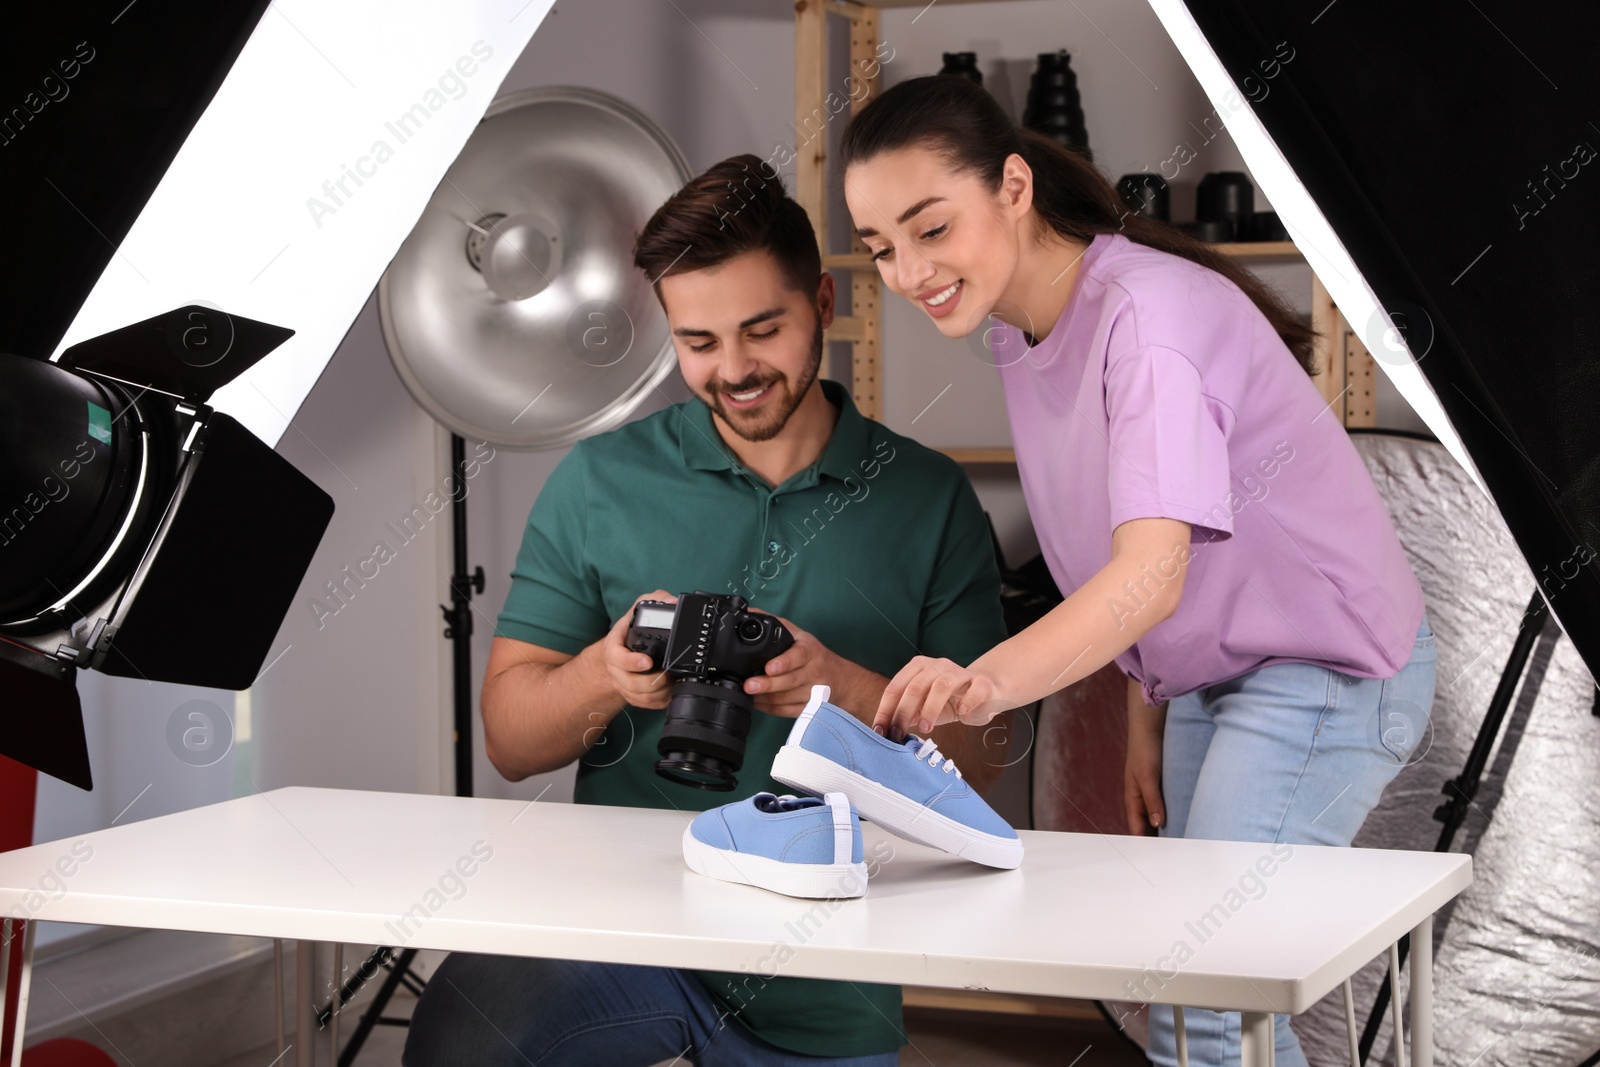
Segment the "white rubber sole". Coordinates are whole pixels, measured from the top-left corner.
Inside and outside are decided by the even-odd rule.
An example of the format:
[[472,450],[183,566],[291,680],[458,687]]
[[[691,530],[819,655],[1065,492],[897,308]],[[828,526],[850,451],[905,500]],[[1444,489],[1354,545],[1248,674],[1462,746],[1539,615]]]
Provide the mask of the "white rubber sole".
[[971,828],[831,760],[796,746],[784,745],[775,756],[770,773],[775,780],[803,792],[819,795],[833,791],[843,792],[855,806],[862,819],[872,821],[903,838],[948,852],[961,858],[1000,869],[1014,869],[1021,865],[1024,850],[1020,840],[1003,838]]
[[836,899],[857,898],[867,894],[868,875],[865,863],[823,864],[788,863],[763,856],[729,852],[700,841],[686,826],[683,837],[683,853],[687,865],[698,874],[725,881],[751,885],[788,896],[811,899]]

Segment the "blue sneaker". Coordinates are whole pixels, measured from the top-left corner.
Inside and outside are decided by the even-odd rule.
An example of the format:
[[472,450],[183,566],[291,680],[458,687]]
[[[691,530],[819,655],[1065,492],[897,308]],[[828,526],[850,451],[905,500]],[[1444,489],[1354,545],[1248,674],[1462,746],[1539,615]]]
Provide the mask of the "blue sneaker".
[[868,879],[858,815],[844,795],[833,791],[822,798],[763,793],[702,812],[686,828],[682,839],[684,858],[691,869],[707,877],[748,884],[793,897],[832,899],[864,896]]
[[770,774],[776,780],[801,791],[819,795],[836,790],[847,795],[863,817],[904,838],[934,847],[988,866],[1013,870],[1020,865],[1024,849],[1017,833],[967,783],[953,763],[939,752],[933,740],[909,735],[900,744],[886,738],[849,713],[827,702],[829,686],[815,685],[809,701],[774,760]]

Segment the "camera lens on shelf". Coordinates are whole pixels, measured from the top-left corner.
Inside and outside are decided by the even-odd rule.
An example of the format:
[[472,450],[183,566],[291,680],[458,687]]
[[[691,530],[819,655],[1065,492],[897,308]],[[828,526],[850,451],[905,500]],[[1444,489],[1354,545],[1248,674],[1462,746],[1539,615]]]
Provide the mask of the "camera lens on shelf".
[[1160,175],[1148,172],[1122,175],[1117,184],[1117,192],[1126,207],[1142,216],[1163,221],[1170,221],[1170,194],[1168,185]]
[[1022,120],[1022,126],[1042,133],[1068,149],[1092,160],[1076,76],[1071,67],[1070,53],[1063,49],[1056,52],[1038,54],[1038,66],[1031,78]]
[[1258,242],[1282,242],[1290,239],[1287,229],[1276,212],[1256,212],[1251,221],[1249,239]]
[[977,65],[976,52],[943,53],[943,65],[939,73],[943,75],[949,75],[963,77],[981,85],[983,81],[983,75]]
[[[1235,171],[1209,172],[1199,183],[1196,194],[1196,221],[1202,223],[1222,223],[1228,231],[1227,236],[1219,239],[1226,241],[1250,240],[1249,229],[1254,213],[1253,186],[1244,173]],[[1210,241],[1217,238],[1205,237]]]
[[1179,224],[1179,228],[1203,241],[1210,243],[1225,243],[1234,240],[1234,232],[1231,222],[1224,220],[1199,220],[1192,222]]

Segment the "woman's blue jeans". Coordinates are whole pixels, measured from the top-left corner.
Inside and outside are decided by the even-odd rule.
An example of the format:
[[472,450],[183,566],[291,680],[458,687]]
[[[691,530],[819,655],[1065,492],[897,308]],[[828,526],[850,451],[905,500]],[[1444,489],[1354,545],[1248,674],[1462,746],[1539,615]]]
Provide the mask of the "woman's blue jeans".
[[415,1009],[402,1063],[407,1067],[645,1067],[665,1062],[702,1067],[895,1067],[898,1053],[839,1058],[807,1056],[779,1049],[759,1039],[720,1004],[690,972],[671,968],[458,953],[451,953],[430,978]]
[[[1348,846],[1387,787],[1425,735],[1435,689],[1436,652],[1433,634],[1424,616],[1410,660],[1392,679],[1365,679],[1310,664],[1276,664],[1169,701],[1164,737],[1162,785],[1167,819],[1162,836],[1252,842]],[[1190,1067],[1222,1067],[1240,1063],[1240,1014],[1185,1010]],[[1149,1058],[1158,1067],[1176,1065],[1172,1009],[1151,1005]],[[1277,1016],[1275,1034],[1277,1067],[1306,1067],[1307,1062],[1286,1016]]]

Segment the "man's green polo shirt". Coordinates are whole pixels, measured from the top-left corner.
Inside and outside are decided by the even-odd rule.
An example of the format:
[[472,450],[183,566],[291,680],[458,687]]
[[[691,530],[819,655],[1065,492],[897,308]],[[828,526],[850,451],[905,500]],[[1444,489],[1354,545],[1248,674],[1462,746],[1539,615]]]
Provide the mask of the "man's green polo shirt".
[[[722,442],[709,407],[694,399],[576,444],[550,475],[531,511],[496,634],[573,655],[604,636],[638,596],[651,591],[738,593],[763,610],[785,617],[843,657],[890,678],[914,655],[925,654],[966,664],[1005,638],[998,575],[986,520],[970,483],[957,463],[860,415],[843,386],[822,380],[824,395],[841,411],[821,459],[775,488],[743,467]],[[694,972],[714,996],[762,1039],[778,1047],[810,1055],[851,1056],[891,1052],[904,1044],[899,986],[784,977],[780,966],[797,939],[786,935],[764,964],[757,961],[748,973]],[[755,713],[737,790],[716,793],[674,783],[653,770],[664,711],[625,707],[578,764],[576,802],[702,811],[763,791],[790,792],[767,773],[794,720]]]

